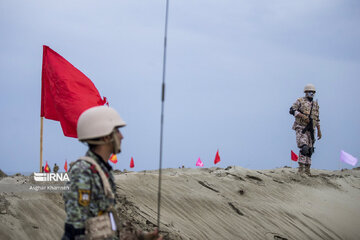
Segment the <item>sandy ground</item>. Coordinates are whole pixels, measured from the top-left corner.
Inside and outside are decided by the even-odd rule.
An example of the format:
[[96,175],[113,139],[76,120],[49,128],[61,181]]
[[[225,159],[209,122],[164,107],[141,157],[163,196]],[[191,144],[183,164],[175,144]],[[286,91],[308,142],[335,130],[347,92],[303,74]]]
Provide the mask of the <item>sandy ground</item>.
[[[296,175],[297,169],[285,168],[258,171],[245,169],[240,167],[229,167],[225,169],[216,168],[204,169],[163,169],[160,230],[166,239],[302,239],[338,239],[355,240],[360,239],[360,170],[330,171],[312,169],[313,177]],[[64,211],[64,204],[60,193],[28,192],[17,191],[13,192],[1,191],[7,184],[17,184],[21,186],[32,181],[31,177],[13,176],[0,179],[0,239],[60,239],[63,232],[63,226],[66,215]],[[118,186],[116,210],[124,221],[130,221],[141,230],[152,230],[157,224],[157,205],[158,175],[157,171],[144,171],[142,172],[121,173],[115,175]]]

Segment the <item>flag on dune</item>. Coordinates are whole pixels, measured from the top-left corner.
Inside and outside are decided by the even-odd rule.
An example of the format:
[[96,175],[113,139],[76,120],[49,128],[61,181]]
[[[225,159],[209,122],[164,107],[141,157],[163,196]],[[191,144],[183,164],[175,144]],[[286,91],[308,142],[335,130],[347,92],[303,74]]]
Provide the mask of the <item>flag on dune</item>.
[[297,154],[295,154],[291,149],[291,160],[296,161],[298,160],[298,158]]
[[197,166],[203,167],[204,165],[202,161],[200,159],[200,157],[199,157],[196,163],[196,167]]
[[219,150],[218,149],[214,160],[214,164],[218,164],[216,163],[220,162]]
[[64,170],[67,172],[68,171],[67,160],[65,161]]
[[48,47],[44,45],[43,50],[42,77],[41,102],[41,117],[43,117],[60,122],[64,135],[68,137],[77,137],[76,127],[78,118],[82,112],[91,107],[106,104],[106,97],[102,99],[98,91],[92,81],[60,55]]
[[44,168],[44,171],[47,173],[51,172],[50,171],[50,169],[47,162],[46,163],[46,164]]
[[135,164],[134,166],[134,162],[133,157],[131,157],[130,166],[130,168],[134,168]]
[[341,150],[340,157],[340,161],[342,161],[343,162],[351,165],[354,166],[357,164],[358,160],[358,159],[354,157],[350,154],[345,152],[346,151]]
[[117,157],[117,155],[115,154],[113,154],[111,155],[109,160],[113,163],[116,164],[118,162]]

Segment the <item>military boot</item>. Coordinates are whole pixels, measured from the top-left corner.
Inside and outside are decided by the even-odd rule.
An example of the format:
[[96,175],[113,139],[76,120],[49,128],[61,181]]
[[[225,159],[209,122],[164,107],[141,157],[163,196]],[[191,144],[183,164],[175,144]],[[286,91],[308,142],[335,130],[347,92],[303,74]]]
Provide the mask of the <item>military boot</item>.
[[298,174],[302,174],[304,171],[304,164],[300,163],[299,162]]
[[310,170],[310,166],[312,165],[308,164],[305,164],[305,174],[309,176],[311,176]]

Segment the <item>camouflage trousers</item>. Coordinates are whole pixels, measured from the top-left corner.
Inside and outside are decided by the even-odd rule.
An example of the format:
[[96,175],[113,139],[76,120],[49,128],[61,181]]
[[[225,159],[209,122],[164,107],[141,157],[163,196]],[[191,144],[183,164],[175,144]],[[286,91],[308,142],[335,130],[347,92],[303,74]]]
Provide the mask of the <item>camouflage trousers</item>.
[[[298,148],[300,148],[304,145],[309,145],[307,146],[312,147],[313,145],[311,138],[311,135],[309,131],[307,131],[304,133],[302,133],[303,128],[296,128],[296,140]],[[311,157],[305,156],[299,151],[299,156],[298,163],[307,164],[311,165]]]

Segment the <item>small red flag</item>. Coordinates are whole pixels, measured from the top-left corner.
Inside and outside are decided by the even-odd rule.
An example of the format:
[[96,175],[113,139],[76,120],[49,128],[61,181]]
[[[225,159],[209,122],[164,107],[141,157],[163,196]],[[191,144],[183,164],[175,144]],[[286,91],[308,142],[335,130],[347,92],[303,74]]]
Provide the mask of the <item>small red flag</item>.
[[218,164],[216,163],[220,162],[219,150],[218,149],[214,160],[214,164]]
[[51,172],[50,171],[47,161],[46,164],[44,168],[44,171],[47,173]]
[[134,166],[134,162],[133,157],[131,157],[130,166],[130,168],[134,168],[135,164]]
[[65,161],[64,170],[67,172],[68,171],[67,160]]
[[113,163],[116,164],[118,162],[117,157],[117,155],[115,154],[113,154],[111,155],[109,160]]
[[60,122],[64,135],[68,137],[77,137],[77,133],[76,129],[77,125],[77,121],[81,113],[91,107],[103,105],[107,102],[105,98],[103,100],[92,81],[65,59],[47,46],[43,45],[43,52],[42,75],[41,104],[41,117],[43,117]]
[[298,160],[298,156],[291,150],[291,160],[296,161]]

